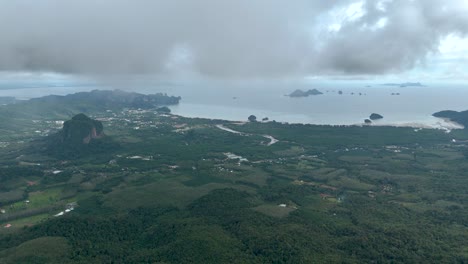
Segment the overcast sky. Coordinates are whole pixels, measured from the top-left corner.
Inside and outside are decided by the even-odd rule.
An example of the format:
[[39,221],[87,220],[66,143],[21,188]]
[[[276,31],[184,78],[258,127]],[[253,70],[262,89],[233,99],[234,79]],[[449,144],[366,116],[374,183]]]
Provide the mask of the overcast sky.
[[452,80],[468,80],[468,1],[464,0],[314,0],[130,0],[0,0],[0,71],[10,72],[50,72],[96,76],[128,74],[143,74],[175,76],[203,76],[209,78],[334,78],[341,79],[378,78]]

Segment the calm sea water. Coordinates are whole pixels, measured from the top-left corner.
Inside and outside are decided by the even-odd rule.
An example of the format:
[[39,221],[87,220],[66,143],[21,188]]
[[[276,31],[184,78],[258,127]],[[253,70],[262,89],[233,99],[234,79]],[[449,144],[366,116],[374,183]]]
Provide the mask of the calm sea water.
[[[405,88],[376,85],[369,87],[358,84],[353,85],[345,84],[325,84],[313,86],[302,84],[279,84],[262,86],[258,85],[254,87],[244,86],[222,89],[214,86],[188,92],[178,91],[178,86],[171,89],[177,94],[183,94],[183,101],[179,106],[171,107],[174,113],[184,116],[214,118],[245,121],[249,115],[253,114],[259,118],[267,117],[271,120],[275,120],[281,122],[344,125],[362,124],[365,118],[368,118],[371,113],[379,113],[385,118],[374,123],[381,125],[391,125],[425,127],[452,127],[452,124],[431,116],[435,112],[448,109],[455,110],[468,110],[468,87],[457,85],[431,86],[425,87],[405,87]],[[316,88],[323,92],[323,95],[313,96],[302,98],[291,98],[283,95],[290,93],[296,89],[306,89]],[[391,95],[397,92],[401,95]],[[342,96],[337,92],[342,91]]]
[[[259,119],[266,117],[279,122],[342,125],[361,124],[372,113],[379,113],[385,118],[374,123],[378,125],[391,125],[425,127],[450,127],[454,125],[430,116],[435,112],[443,110],[468,110],[468,86],[449,84],[430,85],[425,87],[392,87],[376,84],[370,85],[359,83],[346,83],[342,82],[313,84],[280,82],[276,83],[251,82],[237,83],[212,82],[208,83],[192,82],[174,84],[170,83],[142,84],[133,84],[130,90],[145,93],[165,92],[171,95],[177,95],[182,97],[181,104],[171,107],[173,113],[184,116],[231,120],[236,121],[245,121],[249,115],[253,114]],[[21,99],[27,99],[52,94],[63,95],[80,91],[89,91],[95,89],[128,89],[128,87],[77,85],[70,84],[64,87],[48,87],[22,88],[18,85],[11,89],[5,86],[0,88],[0,96],[14,96]],[[324,95],[312,96],[301,98],[291,98],[285,95],[297,89],[307,90],[314,88],[322,91]],[[338,91],[343,91],[342,95],[338,95]],[[390,95],[397,92],[401,95]]]

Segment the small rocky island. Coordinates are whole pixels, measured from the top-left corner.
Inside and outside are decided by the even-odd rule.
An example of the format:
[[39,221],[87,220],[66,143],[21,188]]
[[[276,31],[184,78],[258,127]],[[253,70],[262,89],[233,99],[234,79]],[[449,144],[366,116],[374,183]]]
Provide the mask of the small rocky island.
[[383,116],[381,115],[376,113],[372,113],[369,117],[369,119],[373,121],[376,120],[383,119]]
[[298,89],[296,90],[290,94],[289,93],[289,97],[307,97],[311,95],[322,95],[323,93],[316,89],[312,89],[307,91],[303,91],[303,90]]
[[373,124],[371,123],[376,120],[383,119],[383,116],[379,114],[375,113],[372,113],[369,117],[370,118],[365,119],[364,122],[367,125]]

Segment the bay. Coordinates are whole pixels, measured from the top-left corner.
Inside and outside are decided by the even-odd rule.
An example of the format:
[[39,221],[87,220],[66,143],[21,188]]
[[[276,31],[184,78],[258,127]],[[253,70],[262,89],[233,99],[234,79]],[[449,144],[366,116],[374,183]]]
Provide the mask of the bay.
[[[180,105],[170,107],[174,114],[189,117],[197,117],[238,121],[246,121],[249,115],[255,115],[259,120],[266,118],[280,122],[331,125],[360,125],[372,113],[382,114],[384,118],[373,123],[375,125],[384,125],[441,128],[445,129],[460,128],[457,125],[431,116],[435,112],[448,109],[461,111],[468,109],[468,90],[463,84],[433,84],[423,87],[409,87],[387,86],[376,83],[369,85],[362,82],[326,82],[320,83],[292,82],[197,82],[185,81],[187,82],[145,82],[129,84],[125,86],[94,84],[82,85],[70,83],[61,87],[52,87],[41,83],[33,87],[29,82],[27,87],[23,87],[19,84],[12,85],[10,89],[4,86],[0,91],[0,96],[14,96],[20,99],[28,99],[52,94],[63,95],[81,91],[90,91],[96,89],[120,89],[146,93],[154,93],[161,92],[182,97]],[[314,88],[319,90],[324,94],[309,97],[293,98],[286,95],[297,89],[307,90]]]

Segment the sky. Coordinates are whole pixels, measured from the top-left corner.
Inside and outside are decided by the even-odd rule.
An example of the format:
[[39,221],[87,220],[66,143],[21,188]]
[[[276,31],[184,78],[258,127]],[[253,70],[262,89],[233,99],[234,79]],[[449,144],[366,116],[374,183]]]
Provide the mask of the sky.
[[296,79],[371,80],[392,79],[397,80],[468,81],[468,0],[340,0],[330,1],[296,0],[292,1],[274,0],[79,0],[0,0],[0,78],[27,78],[33,76],[62,79],[70,75],[105,79],[114,76],[137,75],[160,76],[171,78],[248,79]]

